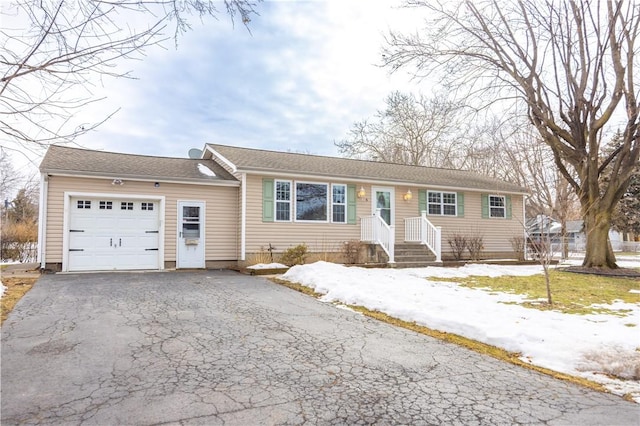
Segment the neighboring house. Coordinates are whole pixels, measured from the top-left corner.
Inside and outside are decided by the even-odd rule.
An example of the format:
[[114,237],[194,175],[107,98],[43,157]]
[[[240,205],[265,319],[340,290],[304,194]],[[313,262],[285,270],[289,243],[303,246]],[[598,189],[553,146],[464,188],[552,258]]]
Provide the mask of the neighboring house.
[[[529,237],[535,240],[547,239],[552,243],[554,252],[561,252],[562,231],[560,222],[548,216],[541,215],[527,220],[527,230]],[[568,245],[568,250],[573,251],[586,251],[586,235],[584,231],[584,220],[569,220],[566,224],[566,238]],[[610,229],[609,234],[609,239],[615,252],[627,249],[620,232]]]
[[40,167],[42,178],[40,207],[39,260],[43,268],[59,271],[153,269],[221,267],[242,265],[251,255],[273,246],[277,254],[299,244],[306,244],[310,252],[340,252],[345,242],[359,240],[379,247],[386,261],[394,263],[400,246],[407,243],[422,244],[436,261],[452,257],[447,241],[455,235],[479,236],[483,238],[483,253],[486,258],[514,257],[511,239],[523,236],[525,188],[466,171],[422,167],[207,144],[196,159],[167,158],[113,153],[55,146],[50,147]]

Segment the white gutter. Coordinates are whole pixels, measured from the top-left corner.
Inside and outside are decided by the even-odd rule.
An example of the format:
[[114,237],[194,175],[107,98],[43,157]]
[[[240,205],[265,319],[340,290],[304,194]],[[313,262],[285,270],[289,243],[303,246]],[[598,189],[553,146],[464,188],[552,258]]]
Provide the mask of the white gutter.
[[243,173],[241,179],[241,235],[240,260],[242,261],[246,260],[246,194],[247,189],[246,182],[246,173]]
[[46,173],[41,173],[39,201],[38,232],[37,261],[40,262],[40,266],[41,270],[44,270],[46,265],[46,232],[47,210],[48,188],[48,179]]

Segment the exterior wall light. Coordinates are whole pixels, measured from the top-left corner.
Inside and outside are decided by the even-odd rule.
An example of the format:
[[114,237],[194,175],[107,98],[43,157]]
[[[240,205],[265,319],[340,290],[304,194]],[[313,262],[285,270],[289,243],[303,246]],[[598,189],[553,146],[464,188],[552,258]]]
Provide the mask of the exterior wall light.
[[116,178],[117,179],[113,179],[112,184],[113,185],[123,185],[124,183],[122,179]]
[[357,197],[361,199],[365,197],[366,195],[365,189],[362,185],[357,194]]
[[410,189],[408,189],[406,193],[403,195],[403,199],[408,202],[412,199],[412,193]]

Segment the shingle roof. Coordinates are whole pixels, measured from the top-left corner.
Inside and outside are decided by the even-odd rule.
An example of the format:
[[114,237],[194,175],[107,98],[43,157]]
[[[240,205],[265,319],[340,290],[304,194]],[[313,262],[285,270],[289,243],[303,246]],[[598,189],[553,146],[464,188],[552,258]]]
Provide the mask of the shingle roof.
[[385,181],[396,183],[410,183],[418,185],[436,187],[519,193],[528,193],[526,189],[520,186],[489,177],[473,172],[461,170],[415,166],[305,154],[271,151],[214,144],[206,145],[234,164],[239,171],[268,172],[279,172],[285,174],[303,174],[319,176],[351,178],[351,179]]
[[[187,181],[210,182],[236,180],[232,175],[212,160],[174,158],[125,154],[51,145],[48,150],[40,166],[40,170],[45,173],[53,173],[94,176],[104,176],[116,178]],[[203,174],[199,169],[198,164],[203,164],[215,173],[215,177]]]

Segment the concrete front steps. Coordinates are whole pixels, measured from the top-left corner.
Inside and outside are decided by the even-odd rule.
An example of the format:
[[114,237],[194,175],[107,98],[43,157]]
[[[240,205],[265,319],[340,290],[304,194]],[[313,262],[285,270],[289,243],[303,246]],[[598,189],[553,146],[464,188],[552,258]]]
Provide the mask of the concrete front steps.
[[395,265],[396,268],[416,268],[430,266],[441,266],[442,262],[436,262],[436,257],[434,253],[429,250],[426,246],[418,243],[402,243],[400,244],[396,244],[394,249]]

